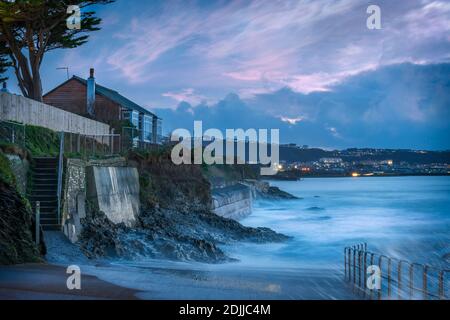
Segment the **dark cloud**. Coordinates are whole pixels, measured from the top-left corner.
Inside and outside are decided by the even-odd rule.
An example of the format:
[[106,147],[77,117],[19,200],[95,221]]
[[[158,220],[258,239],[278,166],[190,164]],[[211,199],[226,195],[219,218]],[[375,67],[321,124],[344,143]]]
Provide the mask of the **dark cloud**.
[[165,119],[165,130],[169,131],[178,128],[186,128],[192,130],[194,120],[202,120],[205,128],[218,128],[222,130],[229,128],[279,128],[282,142],[292,142],[332,148],[359,147],[409,148],[424,149],[450,149],[450,64],[422,65],[400,64],[357,75],[334,87],[328,92],[312,93],[307,95],[294,92],[290,89],[285,88],[271,94],[262,94],[245,101],[235,94],[230,94],[216,104],[209,106],[204,104],[194,107],[182,101],[176,110],[164,109],[155,110]]

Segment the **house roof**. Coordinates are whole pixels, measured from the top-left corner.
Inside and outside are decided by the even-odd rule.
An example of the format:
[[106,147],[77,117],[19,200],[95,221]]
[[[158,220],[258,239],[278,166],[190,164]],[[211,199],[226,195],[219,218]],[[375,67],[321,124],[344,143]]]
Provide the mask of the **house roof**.
[[[95,87],[96,89],[96,94],[99,94],[119,104],[123,107],[129,109],[149,115],[157,117],[155,114],[144,108],[135,103],[117,92],[117,91],[107,88],[96,83]],[[47,93],[45,94],[47,95],[71,80],[74,79],[78,81],[87,86],[87,80],[80,77],[74,75],[72,78],[63,83]]]

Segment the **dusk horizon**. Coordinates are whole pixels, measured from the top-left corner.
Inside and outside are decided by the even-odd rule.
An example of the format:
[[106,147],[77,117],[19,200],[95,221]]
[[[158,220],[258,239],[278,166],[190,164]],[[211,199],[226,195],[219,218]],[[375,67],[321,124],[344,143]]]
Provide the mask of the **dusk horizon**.
[[[377,2],[383,12],[381,30],[369,30],[366,26],[368,1],[341,0],[330,3],[325,1],[268,3],[262,1],[242,2],[225,1],[205,2],[154,1],[131,6],[122,1],[95,8],[102,21],[102,31],[92,33],[87,44],[77,48],[48,52],[42,68],[44,94],[66,80],[66,70],[56,68],[69,67],[69,76],[76,75],[85,79],[89,77],[89,68],[95,68],[96,82],[112,89],[167,119],[163,132],[167,135],[176,128],[192,129],[193,120],[202,120],[209,128],[280,128],[280,142],[339,149],[357,147],[445,150],[450,149],[450,65],[450,4],[446,1],[409,1],[401,4],[388,1]],[[12,68],[9,74],[8,88],[13,92],[19,93]]]

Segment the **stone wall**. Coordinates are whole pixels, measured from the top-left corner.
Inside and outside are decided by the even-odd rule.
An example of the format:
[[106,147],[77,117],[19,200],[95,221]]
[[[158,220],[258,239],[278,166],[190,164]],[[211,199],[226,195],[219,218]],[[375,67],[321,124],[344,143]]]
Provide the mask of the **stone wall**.
[[[90,182],[89,175],[87,177],[86,172],[93,169],[86,169],[89,168],[111,168],[126,167],[126,160],[123,158],[111,158],[113,159],[101,160],[94,160],[86,161],[78,159],[67,159],[65,166],[64,193],[63,198],[62,223],[64,234],[73,242],[77,242],[82,229],[82,224],[81,219],[86,218],[86,210],[85,206],[87,195],[87,186]],[[105,182],[108,184],[115,179],[110,179]],[[121,185],[125,182],[116,182]]]
[[235,185],[226,187],[212,190],[212,208],[213,212],[220,216],[236,220],[239,220],[244,218],[251,214],[252,210],[252,197],[251,188],[245,185],[241,184],[237,184]]
[[63,232],[72,242],[76,242],[81,232],[81,219],[86,217],[85,207],[86,191],[86,177],[85,172],[86,162],[78,159],[67,159],[65,166],[65,176],[64,189],[62,217]]
[[7,93],[0,93],[0,120],[14,121],[25,124],[39,126],[47,128],[57,132],[61,131],[86,135],[106,135],[110,133],[110,128],[108,124],[89,119],[85,117],[42,103],[20,96]]

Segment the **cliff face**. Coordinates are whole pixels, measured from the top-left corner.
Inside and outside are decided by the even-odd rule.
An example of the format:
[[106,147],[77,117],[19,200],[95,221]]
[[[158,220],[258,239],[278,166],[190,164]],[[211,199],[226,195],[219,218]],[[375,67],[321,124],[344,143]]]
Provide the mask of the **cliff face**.
[[139,172],[140,184],[141,211],[138,221],[138,225],[134,228],[128,228],[123,225],[113,225],[106,223],[104,215],[99,213],[90,214],[90,218],[86,220],[82,237],[82,247],[89,256],[114,255],[130,258],[141,256],[179,260],[192,260],[213,263],[227,261],[231,259],[217,246],[222,243],[229,243],[234,241],[269,242],[285,241],[289,238],[266,228],[247,228],[235,221],[218,216],[211,212],[211,198],[210,183],[205,179],[199,166],[191,165],[185,165],[177,166],[172,163],[167,153],[148,155],[143,155],[132,153],[128,159],[129,165],[136,167]]
[[33,241],[32,229],[33,225],[31,212],[27,207],[23,199],[11,185],[0,179],[0,264],[18,264],[30,262],[37,262],[41,261],[39,252]]
[[162,152],[163,153],[144,156],[134,153],[130,154],[128,160],[130,165],[137,168],[140,176],[141,204],[144,209],[160,208],[173,209],[183,212],[188,212],[202,210],[209,210],[211,202],[210,183],[204,178],[200,166],[196,165],[182,165],[178,166],[173,164],[170,158],[170,153]]

